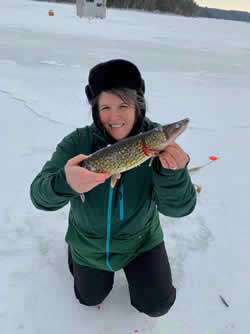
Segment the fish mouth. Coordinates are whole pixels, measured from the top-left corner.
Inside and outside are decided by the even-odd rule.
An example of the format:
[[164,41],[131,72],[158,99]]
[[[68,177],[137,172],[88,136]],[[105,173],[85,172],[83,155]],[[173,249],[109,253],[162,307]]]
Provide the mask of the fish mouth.
[[185,130],[188,125],[190,120],[188,119],[190,118],[186,118],[182,120],[178,122],[177,121],[175,126],[176,128],[178,133],[177,136],[178,136]]
[[182,134],[188,125],[190,121],[189,118],[186,118],[179,121],[163,126],[163,130],[166,137],[168,143],[175,141],[176,138],[181,134]]

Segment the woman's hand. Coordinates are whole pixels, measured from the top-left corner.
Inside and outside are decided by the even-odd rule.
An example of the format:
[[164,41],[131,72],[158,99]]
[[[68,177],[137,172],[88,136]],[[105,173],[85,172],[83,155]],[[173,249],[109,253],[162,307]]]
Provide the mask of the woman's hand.
[[106,179],[110,177],[110,173],[97,173],[90,171],[85,168],[79,166],[80,162],[81,162],[87,158],[88,156],[81,154],[79,154],[71,159],[67,162],[64,168],[67,182],[73,190],[81,194],[89,191],[98,185],[103,183],[107,180]]
[[189,156],[185,153],[179,145],[175,143],[171,143],[173,144],[168,145],[165,149],[159,156],[159,158],[163,167],[167,169],[180,169],[185,168],[185,167],[189,160]]

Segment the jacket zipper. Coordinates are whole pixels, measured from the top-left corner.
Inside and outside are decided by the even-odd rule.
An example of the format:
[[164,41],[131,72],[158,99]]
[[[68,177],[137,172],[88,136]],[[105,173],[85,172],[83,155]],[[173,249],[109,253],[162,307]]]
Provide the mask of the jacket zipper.
[[[112,271],[114,271],[110,264],[109,260],[110,246],[111,229],[112,211],[113,193],[113,189],[110,184],[110,186],[108,204],[107,224],[106,243],[106,264],[108,268]],[[124,187],[122,183],[119,190],[120,215],[120,220],[123,220],[124,218]]]
[[110,244],[111,226],[112,208],[113,190],[114,189],[110,186],[109,196],[108,207],[107,224],[107,228],[106,245],[106,264],[108,268],[112,271],[114,271],[111,266],[109,262],[109,250]]

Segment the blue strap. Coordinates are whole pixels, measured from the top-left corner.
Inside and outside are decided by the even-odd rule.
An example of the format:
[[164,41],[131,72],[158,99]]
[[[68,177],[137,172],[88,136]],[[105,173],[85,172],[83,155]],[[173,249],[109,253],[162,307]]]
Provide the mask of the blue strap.
[[108,208],[107,225],[107,229],[106,246],[106,264],[111,271],[113,271],[113,270],[109,262],[109,249],[110,243],[111,225],[111,221],[112,205],[113,189],[114,188],[110,187],[109,197]]
[[124,198],[123,200],[124,196],[124,187],[122,183],[120,190],[120,220],[123,220],[124,218]]

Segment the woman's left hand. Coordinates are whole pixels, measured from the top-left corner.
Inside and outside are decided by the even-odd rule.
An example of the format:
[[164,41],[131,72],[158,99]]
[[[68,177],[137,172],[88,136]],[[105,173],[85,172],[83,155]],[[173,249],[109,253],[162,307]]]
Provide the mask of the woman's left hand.
[[174,142],[174,143],[168,145],[165,149],[159,156],[159,158],[163,167],[167,169],[175,169],[173,170],[180,169],[185,168],[185,167],[189,160],[189,156],[185,153],[179,145]]

